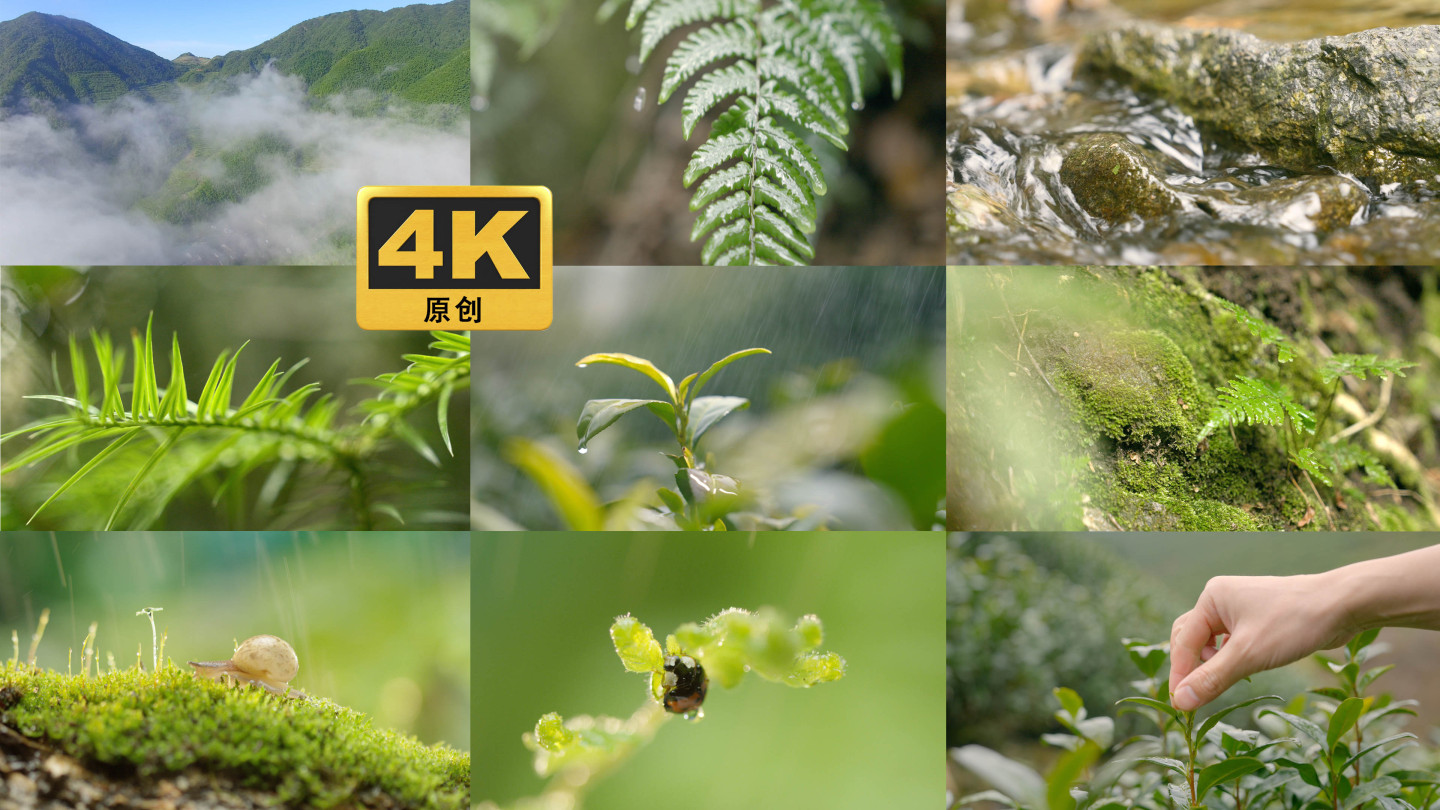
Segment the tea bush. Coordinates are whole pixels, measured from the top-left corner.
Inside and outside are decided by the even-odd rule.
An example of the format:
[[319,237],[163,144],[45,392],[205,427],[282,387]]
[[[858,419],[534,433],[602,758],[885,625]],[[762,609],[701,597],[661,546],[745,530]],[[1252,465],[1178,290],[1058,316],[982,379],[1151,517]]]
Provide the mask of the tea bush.
[[[1440,805],[1440,751],[1400,728],[1418,702],[1369,694],[1370,688],[1391,666],[1366,667],[1377,652],[1377,629],[1352,638],[1339,661],[1317,656],[1336,677],[1337,685],[1311,689],[1286,701],[1276,695],[1259,696],[1214,710],[1204,721],[1167,703],[1168,684],[1163,675],[1168,646],[1126,642],[1131,658],[1144,678],[1132,684],[1146,694],[1122,699],[1117,711],[1140,714],[1152,732],[1118,740],[1111,717],[1090,717],[1080,697],[1067,687],[1053,690],[1061,708],[1054,716],[1067,731],[1043,738],[1064,751],[1047,776],[983,746],[971,745],[952,751],[953,759],[998,788],[961,798],[956,804],[965,808],[989,803],[1030,810],[1171,810],[1178,807],[1217,810],[1430,810]],[[1249,716],[1251,729],[1227,724]]]
[[952,537],[947,576],[947,740],[951,745],[982,740],[993,743],[1010,734],[1037,734],[1051,727],[1049,700],[1052,685],[1066,682],[1091,703],[1112,703],[1123,695],[1129,667],[1123,652],[1113,645],[1114,637],[1153,636],[1168,631],[1168,616],[1179,612],[1169,599],[1118,558],[1093,544],[1055,536],[960,534]]

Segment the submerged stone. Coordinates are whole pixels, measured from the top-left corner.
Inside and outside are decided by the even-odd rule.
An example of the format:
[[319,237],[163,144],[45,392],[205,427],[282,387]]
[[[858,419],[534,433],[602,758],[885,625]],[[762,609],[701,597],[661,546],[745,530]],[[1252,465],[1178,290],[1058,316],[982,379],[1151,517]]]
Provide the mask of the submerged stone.
[[1087,38],[1080,59],[1088,68],[1115,74],[1180,106],[1193,117],[1259,150],[1279,164],[1303,172],[1325,165],[1384,184],[1440,176],[1440,26],[1379,29],[1294,43],[1271,43],[1239,31],[1224,29],[1190,29],[1134,21]]
[[1123,135],[1109,131],[1082,135],[1064,158],[1060,168],[1060,178],[1070,189],[1079,205],[1090,214],[1115,226],[1138,216],[1142,220],[1152,220],[1182,208],[1182,198],[1166,184],[1164,172],[1141,146],[1135,144]]
[[947,198],[947,221],[949,229],[952,234],[974,230],[985,230],[995,228],[1004,217],[1004,206],[975,184],[959,184],[949,191]]
[[1369,199],[1367,192],[1350,180],[1335,175],[1319,175],[1283,179],[1261,186],[1227,194],[1210,193],[1199,197],[1198,206],[1221,220],[1273,227],[1296,232],[1330,232],[1349,224]]

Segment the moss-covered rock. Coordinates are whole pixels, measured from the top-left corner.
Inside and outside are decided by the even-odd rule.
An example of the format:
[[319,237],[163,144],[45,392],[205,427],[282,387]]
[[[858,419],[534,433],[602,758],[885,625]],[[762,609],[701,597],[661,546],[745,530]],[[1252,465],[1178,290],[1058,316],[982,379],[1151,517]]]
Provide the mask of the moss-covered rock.
[[1139,443],[1153,437],[1192,450],[1196,443],[1196,427],[1187,414],[1199,398],[1192,367],[1175,342],[1159,331],[1132,330],[1096,335],[1075,333],[1051,357],[1061,371],[1056,378],[1077,406],[1085,422],[1097,432],[1114,440]]
[[[1313,482],[1291,462],[1291,454],[1306,438],[1269,425],[1224,426],[1199,443],[1198,430],[1220,406],[1216,390],[1237,378],[1258,379],[1284,390],[1300,405],[1319,414],[1335,387],[1324,382],[1305,335],[1325,334],[1332,350],[1354,352],[1381,345],[1400,345],[1424,318],[1412,308],[1393,312],[1357,276],[1299,269],[1228,270],[1071,267],[1045,272],[1034,268],[956,271],[951,290],[967,297],[963,343],[951,343],[955,371],[951,388],[951,471],[950,528],[961,529],[1085,527],[1102,530],[1355,530],[1434,525],[1428,484],[1417,482],[1418,501],[1396,502],[1370,488],[1356,471],[1331,484]],[[1425,401],[1431,388],[1418,369],[1398,383],[1395,402]],[[1294,351],[1286,363],[1255,330],[1278,337]],[[1433,270],[1415,271],[1415,284],[1436,284]],[[1375,276],[1397,286],[1394,269]],[[1395,290],[1400,301],[1419,293]],[[1252,314],[1242,320],[1234,306]],[[1397,464],[1382,455],[1397,476]]]
[[1118,75],[1177,104],[1200,121],[1261,150],[1279,164],[1304,172],[1324,164],[1383,183],[1410,181],[1440,176],[1440,26],[1374,30],[1280,45],[1231,29],[1197,29],[1133,22],[1088,37],[1080,57],[1089,68]]
[[1181,197],[1165,183],[1165,174],[1142,148],[1118,133],[1098,132],[1081,136],[1063,159],[1059,175],[1082,208],[1093,216],[1113,225],[1134,219],[1153,220],[1182,208],[1184,204]]
[[[178,784],[193,784],[197,791],[214,791],[217,782],[243,789],[253,800],[284,807],[463,808],[469,805],[470,757],[443,745],[427,746],[408,736],[373,728],[365,716],[320,698],[280,698],[258,689],[230,689],[169,665],[154,673],[133,669],[86,677],[39,671],[11,661],[0,668],[0,722],[26,740],[32,750],[48,751],[103,770],[123,787],[126,795],[159,795],[176,807],[205,806],[204,802],[184,795]],[[91,784],[87,792],[97,795],[121,790],[110,782]]]

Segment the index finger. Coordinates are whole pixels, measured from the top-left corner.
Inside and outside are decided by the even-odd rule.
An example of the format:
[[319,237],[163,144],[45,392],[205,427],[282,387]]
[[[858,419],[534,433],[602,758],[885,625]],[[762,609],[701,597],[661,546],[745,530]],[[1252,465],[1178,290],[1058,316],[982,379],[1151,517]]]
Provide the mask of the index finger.
[[1171,666],[1169,683],[1172,687],[1182,681],[1203,662],[1202,653],[1212,640],[1229,631],[1203,593],[1196,607],[1177,618],[1172,626],[1171,641]]

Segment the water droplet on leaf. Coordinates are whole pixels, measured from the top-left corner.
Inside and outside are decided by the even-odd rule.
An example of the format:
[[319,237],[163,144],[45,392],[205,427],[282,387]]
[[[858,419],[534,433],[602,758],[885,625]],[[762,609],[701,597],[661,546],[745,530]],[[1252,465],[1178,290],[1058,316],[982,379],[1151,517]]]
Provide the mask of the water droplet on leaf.
[[588,447],[582,446],[577,449],[580,454],[588,454]]

